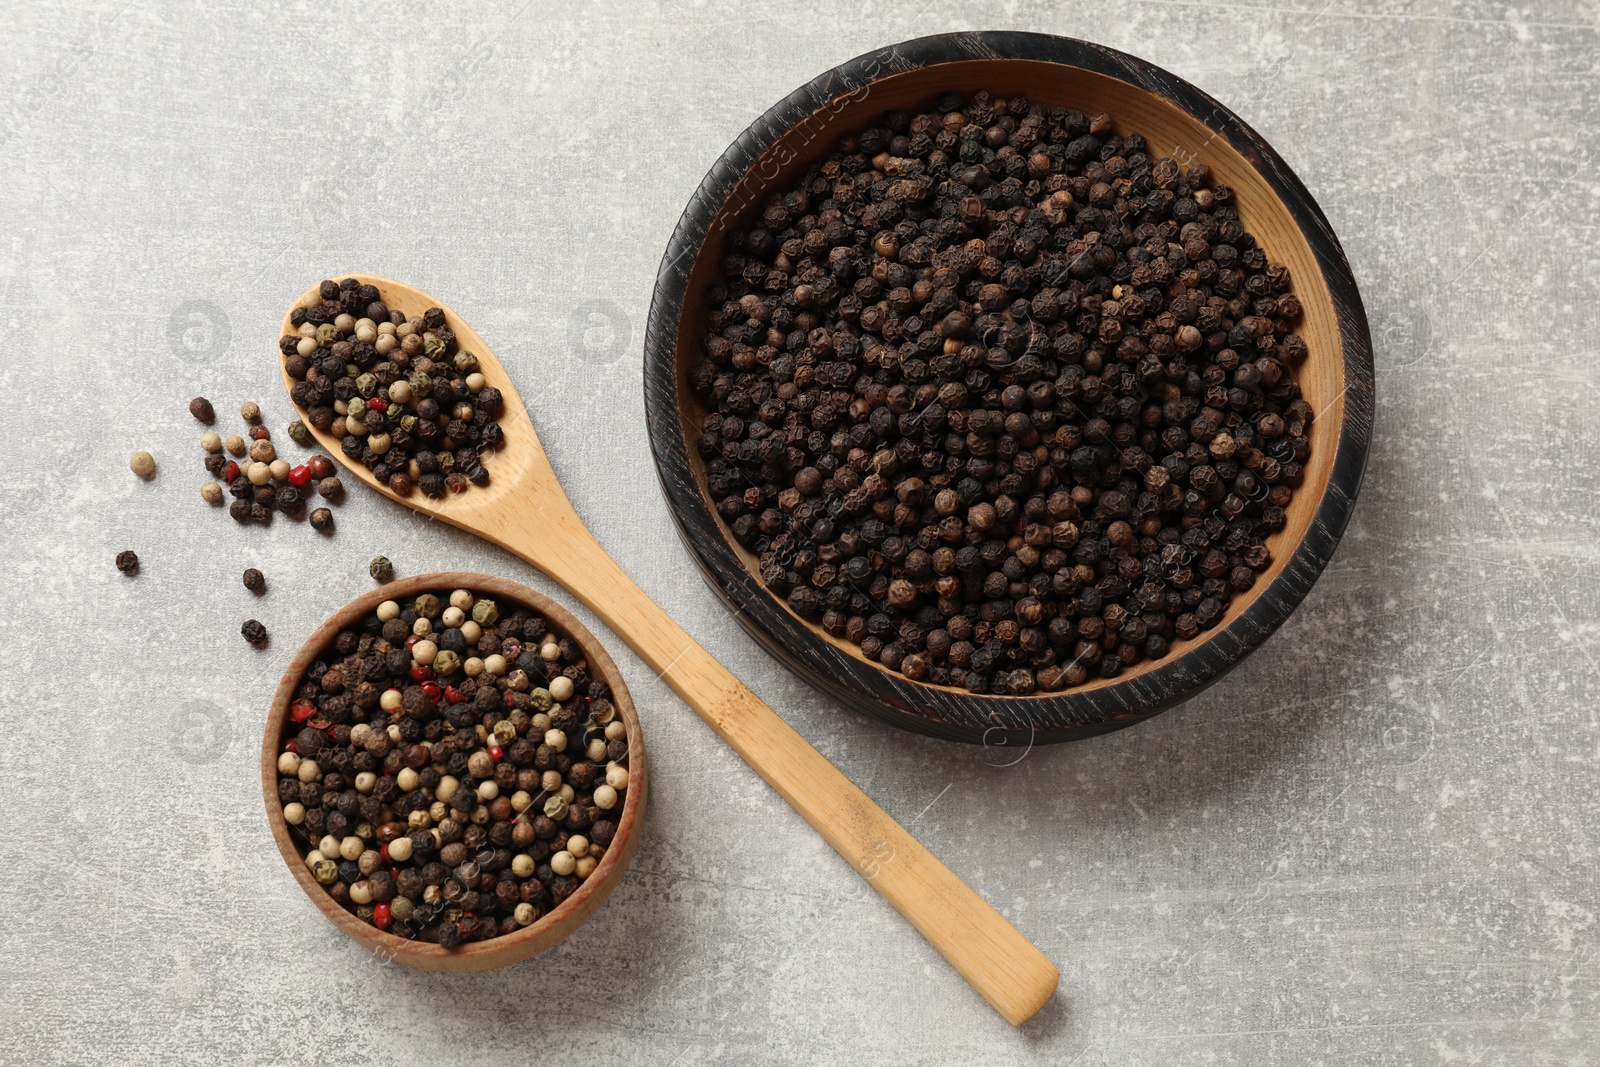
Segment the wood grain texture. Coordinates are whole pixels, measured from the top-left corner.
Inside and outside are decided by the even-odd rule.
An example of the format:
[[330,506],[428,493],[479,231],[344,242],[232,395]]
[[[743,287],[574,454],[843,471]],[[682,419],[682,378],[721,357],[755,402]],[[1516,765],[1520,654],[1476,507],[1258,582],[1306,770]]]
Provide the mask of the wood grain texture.
[[[515,963],[549,949],[567,937],[597,911],[617,885],[635,852],[648,795],[648,767],[641,725],[621,673],[595,637],[569,612],[538,592],[504,579],[466,572],[444,572],[411,577],[381,586],[350,602],[315,631],[291,661],[277,689],[267,719],[261,750],[261,780],[267,815],[275,841],[291,873],[320,911],[338,928],[360,944],[389,959],[418,968],[443,971],[480,971]],[[277,795],[277,761],[283,743],[293,731],[288,709],[305,670],[328,650],[340,631],[353,626],[386,599],[406,600],[426,591],[449,590],[463,588],[540,613],[555,632],[574,641],[583,651],[593,675],[611,685],[613,702],[627,729],[629,780],[614,839],[594,871],[569,898],[530,925],[511,934],[450,949],[389,934],[361,920],[332,899],[312,875],[303,857],[310,844],[299,840],[284,819]]]
[[[1224,106],[1176,76],[1123,52],[1063,37],[992,31],[922,38],[872,52],[825,73],[779,102],[736,140],[710,170],[680,219],[660,269],[646,336],[645,393],[653,454],[681,535],[709,583],[761,643],[805,679],[854,708],[903,729],[969,743],[1018,746],[1073,740],[1127,726],[1189,698],[1217,680],[1270,635],[1304,598],[1332,555],[1351,513],[1367,459],[1374,399],[1370,334],[1356,284],[1335,235],[1306,188],[1264,141]],[[865,658],[856,646],[828,635],[764,589],[754,555],[738,545],[709,502],[703,464],[694,445],[707,411],[686,383],[704,334],[706,289],[717,280],[727,232],[749,225],[769,194],[786,189],[796,174],[832,151],[838,137],[875,121],[885,110],[926,108],[942,92],[982,90],[1112,115],[1120,132],[1144,134],[1153,153],[1211,165],[1217,180],[1233,186],[1242,222],[1274,261],[1288,265],[1306,313],[1299,329],[1311,353],[1295,374],[1315,412],[1305,478],[1287,510],[1287,526],[1267,541],[1275,559],[1250,592],[1235,598],[1218,626],[1190,641],[1175,641],[1169,655],[1062,693],[1022,697],[1000,696],[914,682]]]
[[[448,306],[411,286],[367,274],[336,274],[376,285],[388,306],[412,315],[440,306],[462,349],[475,353],[488,383],[505,393],[505,445],[487,459],[490,484],[436,501],[419,494],[398,497],[357,464],[348,463],[331,435],[314,430],[319,442],[362,482],[402,504],[483,537],[538,567],[578,597],[615,632],[882,895],[914,925],[1007,1020],[1018,1025],[1038,1011],[1054,993],[1059,977],[1056,968],[1020,933],[912,837],[649,599],[603,550],[583,524],[559,484],[517,394],[488,344]],[[314,286],[296,304],[319,300]],[[282,330],[292,332],[286,311]]]

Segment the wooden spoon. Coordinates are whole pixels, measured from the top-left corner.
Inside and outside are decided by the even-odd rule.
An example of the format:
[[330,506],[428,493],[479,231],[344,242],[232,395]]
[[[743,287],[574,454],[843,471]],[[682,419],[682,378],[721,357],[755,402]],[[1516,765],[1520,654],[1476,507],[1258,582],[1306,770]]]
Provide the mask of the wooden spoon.
[[[581,600],[651,667],[881,894],[928,939],[1011,1024],[1022,1024],[1052,997],[1060,974],[1046,957],[688,635],[626,576],[583,525],[560,485],[514,387],[484,340],[447,306],[422,291],[382,277],[340,274],[377,287],[386,305],[412,317],[439,306],[462,349],[475,354],[486,380],[504,394],[504,446],[485,459],[490,483],[437,501],[420,494],[398,497],[360,465],[347,463],[336,438],[311,428],[319,443],[363,483],[404,505],[485,538],[539,568]],[[321,302],[315,286],[296,301],[299,307]],[[282,333],[297,333],[286,313]]]

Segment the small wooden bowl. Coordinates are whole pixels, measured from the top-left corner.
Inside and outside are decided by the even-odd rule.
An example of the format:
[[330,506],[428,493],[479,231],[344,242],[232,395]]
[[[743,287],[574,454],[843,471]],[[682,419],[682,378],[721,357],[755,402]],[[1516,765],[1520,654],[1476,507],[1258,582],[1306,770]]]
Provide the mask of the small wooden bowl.
[[[582,925],[603,903],[621,879],[635,849],[647,799],[647,767],[640,723],[619,670],[592,634],[567,611],[539,593],[513,582],[474,573],[446,572],[406,578],[375,589],[353,600],[319,627],[291,661],[276,692],[267,720],[261,755],[262,790],[272,835],[290,872],[320,911],[339,929],[366,948],[405,965],[436,971],[481,971],[519,962],[553,947]],[[554,630],[581,646],[593,674],[610,685],[614,704],[627,729],[629,780],[614,840],[589,878],[566,900],[532,924],[513,933],[451,949],[386,933],[363,921],[334,901],[312,875],[277,802],[277,759],[289,734],[289,706],[304,672],[329,647],[340,631],[355,624],[384,600],[411,598],[425,591],[459,588],[492,595],[501,603],[513,603],[542,615]]]
[[[1339,243],[1309,192],[1264,140],[1228,109],[1177,76],[1122,52],[1075,40],[1031,33],[983,32],[927,37],[868,53],[825,73],[776,104],[725,151],[694,194],[669,244],[659,273],[645,340],[645,395],[652,451],[680,533],[712,586],[760,643],[812,684],[869,716],[915,732],[973,743],[1022,745],[1072,740],[1130,725],[1200,692],[1265,640],[1303,599],[1329,559],[1349,519],[1365,468],[1374,402],[1370,335],[1357,287]],[[1120,132],[1144,134],[1154,155],[1209,164],[1218,181],[1233,186],[1242,222],[1274,261],[1288,265],[1305,312],[1299,330],[1311,353],[1296,375],[1315,413],[1305,478],[1287,510],[1287,526],[1268,541],[1275,560],[1249,593],[1235,597],[1221,623],[1191,641],[1175,641],[1167,656],[1061,693],[1024,697],[984,695],[909,681],[795,614],[760,583],[755,557],[738,545],[712,507],[695,441],[707,411],[686,381],[701,356],[706,290],[717,280],[728,231],[748,227],[770,194],[787,189],[796,175],[833,150],[838,137],[868,125],[890,109],[917,110],[951,89],[970,95],[979,89],[1112,116]]]

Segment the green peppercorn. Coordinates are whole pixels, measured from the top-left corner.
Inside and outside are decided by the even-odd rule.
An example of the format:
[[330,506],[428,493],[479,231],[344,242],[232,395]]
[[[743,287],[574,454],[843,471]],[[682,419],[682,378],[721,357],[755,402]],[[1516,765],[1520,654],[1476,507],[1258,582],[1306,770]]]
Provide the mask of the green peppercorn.
[[378,555],[369,562],[369,574],[373,580],[383,584],[393,581],[394,577],[394,568],[392,563],[386,556]]
[[412,900],[405,896],[396,895],[390,903],[391,918],[396,921],[408,921],[414,916],[414,904]]
[[477,371],[479,367],[478,358],[473,354],[462,350],[454,356],[452,362],[458,373],[465,375]]
[[331,348],[336,338],[336,331],[333,323],[326,323],[316,328],[316,335],[320,347]]
[[482,626],[491,625],[498,621],[499,617],[498,607],[494,601],[489,599],[479,599],[472,607],[472,619]]
[[412,390],[413,396],[419,399],[428,397],[431,393],[433,388],[433,380],[431,376],[418,370],[410,376],[409,381]]
[[373,396],[378,386],[378,380],[374,373],[361,373],[356,379],[356,387],[358,392],[362,397],[369,398]]
[[309,445],[312,441],[312,436],[309,429],[302,420],[296,419],[288,425],[288,434],[292,440],[301,445]]
[[548,712],[553,705],[553,697],[549,690],[541,687],[532,690],[529,694],[529,703],[535,712]]
[[558,822],[566,817],[569,808],[568,801],[562,796],[558,794],[547,798],[543,806],[543,810],[546,817]]
[[441,602],[435,594],[426,593],[417,597],[414,602],[413,607],[419,616],[430,619],[437,617],[441,610]]
[[329,885],[338,880],[338,865],[331,859],[323,858],[315,862],[312,866],[312,872],[317,881],[323,885]]
[[437,651],[432,662],[432,666],[438,677],[445,677],[455,672],[460,666],[461,662],[458,653],[446,649]]

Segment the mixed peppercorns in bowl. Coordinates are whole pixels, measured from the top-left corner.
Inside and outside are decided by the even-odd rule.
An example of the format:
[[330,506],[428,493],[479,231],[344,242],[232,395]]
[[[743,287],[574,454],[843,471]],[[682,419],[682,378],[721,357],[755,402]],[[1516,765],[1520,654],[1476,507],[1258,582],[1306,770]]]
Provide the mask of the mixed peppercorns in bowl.
[[646,767],[639,722],[615,665],[587,630],[559,606],[517,584],[473,574],[433,574],[390,583],[352,602],[320,628],[292,662],[275,697],[262,749],[263,788],[272,832],[291,871],[325,916],[362,944],[413,966],[443,970],[481,970],[524,959],[556,944],[591,915],[611,892],[630,859],[646,798]]
[[1034,34],[988,33],[925,38],[845,63],[779,103],[725,153],[686,212],[664,262],[647,335],[646,398],[658,468],[687,545],[746,627],[809,680],[868,713],[917,731],[986,744],[1064,740],[1132,723],[1204,688],[1266,637],[1302,598],[1342,533],[1364,465],[1372,386],[1370,347],[1358,294],[1337,243],[1304,188],[1250,129],[1177,77],[1110,49]]

